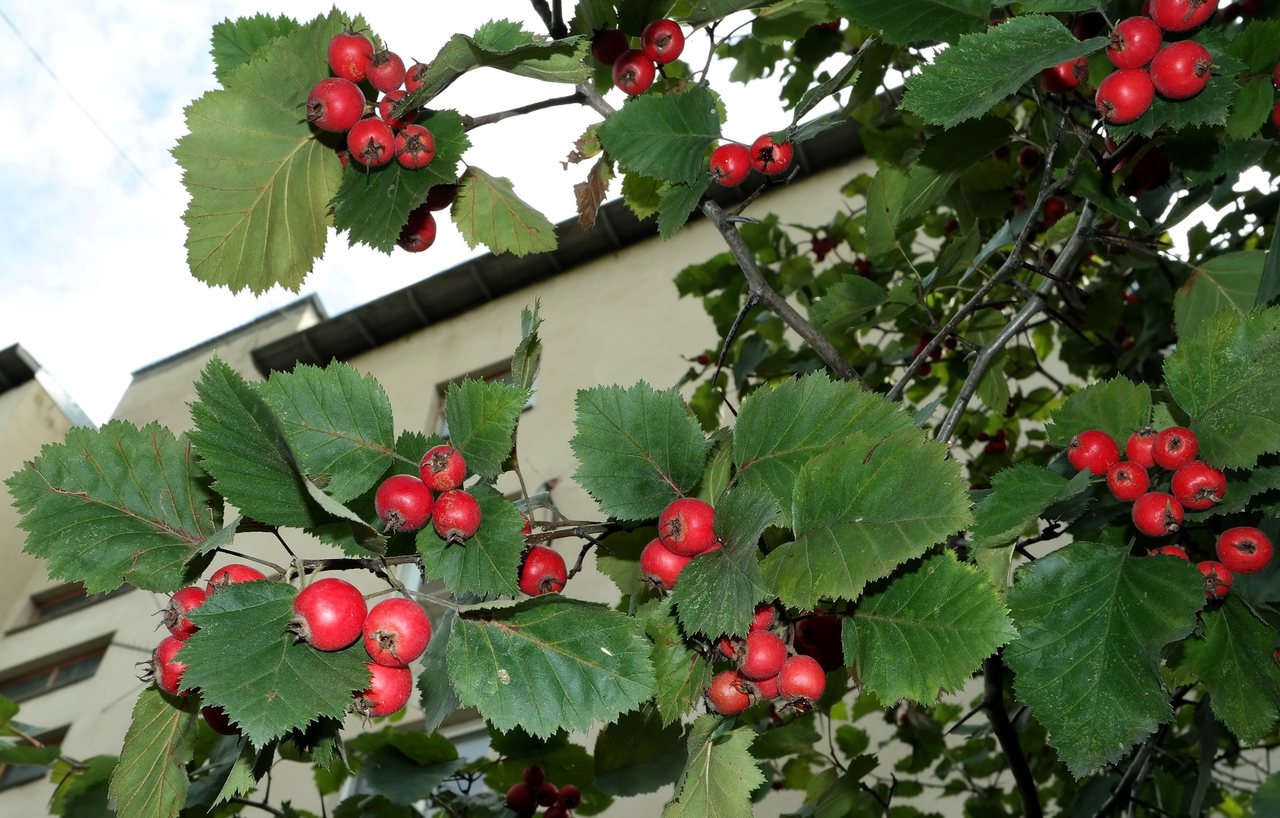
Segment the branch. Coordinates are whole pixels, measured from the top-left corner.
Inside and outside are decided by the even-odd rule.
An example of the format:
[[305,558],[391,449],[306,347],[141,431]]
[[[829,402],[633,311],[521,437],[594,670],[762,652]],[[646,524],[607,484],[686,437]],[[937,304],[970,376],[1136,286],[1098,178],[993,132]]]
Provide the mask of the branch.
[[227,798],[228,803],[234,803],[257,808],[280,818],[287,818],[285,812],[262,802],[258,802],[238,797]]
[[553,0],[552,9],[552,22],[550,28],[550,33],[553,39],[561,39],[566,37],[570,34],[563,20],[562,0]]
[[513,117],[556,106],[586,102],[585,96],[580,91],[573,94],[542,100],[507,110],[474,117],[462,115],[464,130],[468,131],[488,124],[492,124]]
[[1170,726],[1166,723],[1144,743],[1129,765],[1116,788],[1109,797],[1094,813],[1094,818],[1101,818],[1122,807],[1131,800],[1141,777],[1145,777],[1148,762]]
[[998,653],[984,661],[984,684],[983,705],[996,737],[1007,760],[1021,800],[1025,818],[1040,818],[1043,814],[1035,781],[1015,730],[1009,717],[1004,700],[1004,665],[1001,657]]
[[601,116],[607,118],[616,112],[616,109],[606,101],[590,82],[585,82],[576,87],[577,93],[581,95],[583,103],[597,111]]
[[866,383],[827,338],[793,308],[791,304],[768,284],[751,250],[724,210],[709,198],[702,204],[701,209],[722,235],[747,279],[750,294],[760,301],[801,337],[838,376],[845,380],[852,380],[867,388]]
[[554,38],[554,21],[551,9],[546,0],[531,0],[531,4],[551,34]]

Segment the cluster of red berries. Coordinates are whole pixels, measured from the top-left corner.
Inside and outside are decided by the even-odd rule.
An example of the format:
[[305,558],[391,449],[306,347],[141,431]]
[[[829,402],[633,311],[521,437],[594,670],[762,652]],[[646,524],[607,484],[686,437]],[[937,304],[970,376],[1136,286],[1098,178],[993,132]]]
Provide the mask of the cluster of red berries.
[[722,637],[718,646],[720,653],[736,665],[733,669],[723,670],[714,675],[705,694],[710,707],[724,716],[736,716],[758,701],[779,699],[800,709],[806,709],[825,692],[826,677],[822,664],[811,656],[790,651],[786,643],[772,629],[776,619],[774,605],[766,604],[757,608],[745,638]]
[[526,768],[523,773],[523,781],[512,786],[506,794],[506,806],[520,818],[527,818],[535,814],[539,806],[546,807],[542,818],[567,818],[571,815],[570,811],[580,805],[582,800],[580,789],[572,784],[559,787],[546,780],[545,773],[541,767],[534,765]]
[[419,464],[419,475],[399,474],[389,477],[380,484],[375,493],[375,510],[388,532],[415,532],[431,522],[439,535],[449,544],[461,544],[476,534],[481,522],[481,509],[472,494],[460,488],[467,475],[465,458],[453,447],[443,444],[434,447],[425,453]]
[[612,79],[615,86],[629,95],[641,95],[650,88],[656,77],[659,66],[675,61],[682,54],[685,43],[684,33],[676,21],[664,18],[649,23],[642,31],[638,48],[633,47],[630,36],[617,29],[601,29],[594,33],[591,49],[592,57],[603,65],[611,67]]
[[752,169],[766,175],[775,175],[783,173],[791,166],[794,150],[792,141],[776,142],[771,134],[766,133],[759,136],[749,148],[741,143],[731,142],[720,145],[711,153],[710,166],[712,180],[725,187],[731,187],[743,183]]
[[639,562],[643,578],[654,587],[669,592],[675,587],[678,575],[696,556],[721,548],[722,543],[714,532],[714,508],[706,501],[696,498],[679,498],[668,505],[659,517],[658,536],[647,544],[641,554]]

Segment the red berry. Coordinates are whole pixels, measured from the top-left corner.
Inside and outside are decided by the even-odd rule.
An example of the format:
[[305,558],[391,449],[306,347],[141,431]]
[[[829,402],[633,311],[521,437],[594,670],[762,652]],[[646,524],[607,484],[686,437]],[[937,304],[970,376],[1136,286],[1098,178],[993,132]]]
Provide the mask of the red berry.
[[555,784],[545,781],[536,788],[537,801],[540,805],[546,807],[553,807],[556,802],[558,794],[558,789]]
[[1208,560],[1198,563],[1197,567],[1204,577],[1203,581],[1206,600],[1220,599],[1226,596],[1233,584],[1234,576],[1230,570],[1220,562]]
[[557,799],[557,805],[566,809],[574,809],[580,806],[582,799],[580,789],[573,785],[566,785],[559,788]]
[[434,157],[436,148],[433,135],[425,126],[410,124],[404,126],[396,136],[394,142],[396,158],[400,165],[411,170],[421,169],[430,164]]
[[1193,29],[1207,22],[1218,8],[1218,0],[1151,0],[1150,16],[1158,26],[1166,31],[1185,31]]
[[206,706],[201,709],[201,714],[207,724],[213,731],[222,735],[239,735],[240,731],[237,726],[233,724],[223,708],[216,706]]
[[538,545],[530,549],[526,555],[520,570],[518,585],[521,591],[530,596],[536,596],[562,592],[567,580],[567,571],[564,558],[553,549]]
[[466,463],[462,454],[451,446],[443,444],[434,447],[425,453],[418,465],[422,481],[435,491],[445,491],[460,488],[466,476]]
[[1099,430],[1087,430],[1076,435],[1069,444],[1067,451],[1068,460],[1077,471],[1087,470],[1096,475],[1105,474],[1109,468],[1120,460],[1119,448],[1114,439],[1107,433]]
[[790,167],[793,157],[793,145],[789,140],[777,144],[770,134],[762,134],[753,143],[750,149],[751,166],[759,172],[771,175],[782,173]]
[[373,46],[369,39],[357,33],[345,32],[334,36],[330,42],[327,52],[329,66],[336,76],[357,83],[366,78],[373,51]]
[[725,670],[713,676],[706,694],[707,701],[715,711],[725,716],[734,716],[746,710],[751,705],[750,684],[735,670]]
[[742,183],[748,177],[751,167],[751,154],[747,147],[738,143],[725,143],[714,150],[711,156],[710,165],[712,180],[722,186],[731,187]]
[[406,75],[406,70],[402,59],[396,54],[388,50],[382,50],[372,55],[367,71],[367,78],[371,85],[384,93],[388,93],[399,89],[403,86]]
[[1043,156],[1038,148],[1027,146],[1020,149],[1017,158],[1018,165],[1024,169],[1029,171],[1038,168],[1041,164],[1043,160]]
[[737,637],[723,636],[719,639],[717,647],[720,653],[727,658],[736,662],[743,644],[743,640]]
[[1111,492],[1117,499],[1128,502],[1133,502],[1147,492],[1150,482],[1147,470],[1139,464],[1127,461],[1121,461],[1112,465],[1107,471],[1107,484]]
[[708,502],[697,498],[679,498],[667,506],[659,517],[658,534],[662,544],[678,555],[693,557],[714,549],[716,542],[716,535],[713,529],[714,509]]
[[820,698],[825,689],[826,679],[821,665],[814,658],[804,655],[797,655],[787,659],[779,675],[779,689],[781,696],[797,704],[806,705]]
[[187,664],[176,659],[176,655],[185,643],[170,635],[164,638],[153,650],[150,677],[162,691],[177,696],[187,696],[193,691],[181,688],[181,679],[187,668]]
[[592,38],[591,47],[592,56],[601,64],[612,67],[620,56],[629,49],[630,45],[629,39],[625,33],[616,29],[602,29],[595,32]]
[[1108,58],[1118,68],[1124,69],[1141,68],[1151,61],[1160,49],[1164,31],[1149,17],[1135,16],[1123,20],[1117,24],[1110,38],[1110,44],[1106,51]]
[[659,19],[648,24],[643,30],[641,36],[641,49],[647,58],[660,65],[668,64],[678,58],[684,49],[685,37],[678,23],[670,19]]
[[399,131],[408,125],[413,124],[417,117],[418,109],[408,110],[402,117],[397,118],[392,115],[392,111],[407,95],[406,91],[396,90],[387,93],[377,104],[376,109],[377,115],[395,131]]
[[1125,456],[1127,460],[1137,463],[1149,469],[1155,467],[1155,461],[1153,455],[1153,450],[1156,434],[1156,430],[1146,427],[1134,432],[1127,441],[1125,449]]
[[768,700],[777,699],[781,695],[779,687],[779,676],[775,676],[765,679],[755,681],[753,684],[756,697],[761,700]]
[[1175,557],[1185,561],[1189,561],[1188,553],[1182,547],[1174,545],[1165,545],[1150,550],[1148,555],[1165,555]]
[[390,476],[380,484],[375,494],[375,511],[389,532],[411,532],[419,530],[430,520],[433,503],[431,492],[421,480],[411,475],[399,474]]
[[1153,446],[1152,455],[1156,465],[1169,470],[1176,470],[1192,462],[1198,453],[1198,440],[1192,431],[1185,427],[1169,427],[1157,433]]
[[1194,461],[1176,470],[1171,480],[1171,492],[1183,505],[1186,509],[1197,511],[1207,510],[1222,500],[1227,488],[1226,477],[1222,472],[1200,461]]
[[1042,207],[1042,218],[1046,229],[1056,224],[1067,213],[1067,204],[1065,200],[1057,196],[1051,196],[1044,203]]
[[347,146],[352,158],[369,168],[381,167],[387,164],[393,159],[395,152],[395,137],[390,127],[378,117],[368,117],[356,123],[347,134]]
[[809,656],[817,660],[825,672],[830,672],[844,666],[844,659],[841,638],[842,625],[839,618],[833,615],[822,614],[804,616],[796,622],[793,643],[796,653]]
[[1080,57],[1059,64],[1043,70],[1041,74],[1041,86],[1047,93],[1058,94],[1065,94],[1077,88],[1088,76],[1088,64],[1086,58]]
[[375,663],[391,667],[406,667],[424,652],[430,640],[432,632],[430,620],[421,606],[411,600],[397,597],[381,601],[370,610],[364,621],[362,630],[364,647]]
[[766,630],[771,628],[776,618],[776,610],[772,603],[763,603],[755,609],[754,617],[749,627],[749,631]]
[[315,581],[299,592],[293,603],[294,616],[288,628],[315,649],[323,651],[338,651],[350,646],[361,637],[367,613],[367,605],[361,592],[354,586],[344,580],[336,578],[323,578]]
[[639,560],[640,569],[645,580],[654,586],[668,592],[674,589],[679,574],[693,558],[675,553],[662,544],[660,539],[655,538],[648,543],[642,551]]
[[514,785],[506,792],[506,806],[518,816],[528,817],[534,815],[538,806],[536,793],[528,784],[521,782]]
[[1152,61],[1149,69],[1151,79],[1156,91],[1166,98],[1174,100],[1183,100],[1196,96],[1204,89],[1211,75],[1212,57],[1204,46],[1192,40],[1185,40],[1163,47]]
[[1149,536],[1162,536],[1176,532],[1181,526],[1184,516],[1184,511],[1180,502],[1172,495],[1162,492],[1148,492],[1135,501],[1131,511],[1132,522],[1139,531]]
[[179,590],[172,595],[168,604],[163,612],[163,622],[173,637],[184,641],[199,628],[185,614],[200,606],[208,596],[207,589],[197,586],[190,586]]
[[523,781],[528,787],[533,788],[535,792],[546,780],[545,770],[540,766],[535,764],[526,767],[522,774]]
[[418,90],[423,84],[429,65],[414,62],[416,63],[407,69],[404,82],[404,88],[407,93],[412,93]]
[[211,595],[219,589],[231,584],[268,579],[264,573],[247,565],[233,563],[220,568],[211,575],[206,587],[207,594]]
[[1148,73],[1141,69],[1120,69],[1106,76],[1099,85],[1095,97],[1095,104],[1104,121],[1114,125],[1123,125],[1137,120],[1149,110],[1154,99],[1154,87]]
[[612,78],[616,87],[630,95],[638,95],[644,93],[652,84],[656,76],[656,65],[638,49],[627,49],[614,61],[612,69]]
[[437,227],[436,222],[429,209],[425,204],[411,212],[397,240],[397,246],[409,252],[421,252],[427,249],[433,244],[437,234]]
[[307,120],[322,130],[333,132],[347,132],[363,117],[366,103],[364,94],[354,82],[338,77],[322,79],[312,89],[306,102]]
[[1235,527],[1225,531],[1217,538],[1216,549],[1218,560],[1232,572],[1236,574],[1252,574],[1261,571],[1271,560],[1274,553],[1273,544],[1265,533],[1254,527]]
[[460,543],[474,536],[481,523],[481,509],[473,496],[460,488],[442,493],[437,497],[433,515],[433,524],[438,534],[450,544]]
[[425,206],[429,211],[438,211],[450,207],[455,200],[458,190],[458,184],[433,185],[428,191]]
[[740,673],[749,680],[759,680],[779,675],[787,658],[787,649],[785,643],[776,635],[769,631],[750,631],[745,640],[745,647],[740,653]]
[[352,710],[366,718],[388,716],[403,708],[409,700],[413,686],[412,673],[406,668],[395,668],[373,663],[367,663],[370,674],[370,686],[356,695]]

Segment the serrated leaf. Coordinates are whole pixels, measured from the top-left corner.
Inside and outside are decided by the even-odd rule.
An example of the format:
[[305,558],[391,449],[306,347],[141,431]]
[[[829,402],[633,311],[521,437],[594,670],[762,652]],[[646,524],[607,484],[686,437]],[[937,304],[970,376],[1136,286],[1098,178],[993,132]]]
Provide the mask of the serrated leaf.
[[692,493],[699,483],[709,447],[698,422],[690,414],[680,394],[674,389],[658,392],[643,381],[631,387],[601,386],[577,392],[575,434],[569,443],[580,464],[574,475],[575,481],[596,499],[602,513],[620,520],[641,520],[654,518],[675,498]]
[[302,111],[314,82],[328,75],[326,52],[329,39],[344,29],[348,21],[336,10],[259,49],[252,60],[226,78],[226,89],[207,92],[185,110],[188,133],[180,139],[172,154],[183,170],[183,181],[191,199],[183,218],[188,229],[187,256],[192,275],[209,285],[262,293],[277,284],[295,292],[324,250],[330,220],[329,209],[342,171],[335,151],[317,139]]
[[963,35],[918,74],[908,78],[902,107],[918,115],[927,123],[950,128],[965,120],[981,116],[1044,69],[1104,48],[1108,40],[1099,37],[1080,42],[1058,19],[1044,15],[1023,15],[1011,18],[983,33]]
[[495,477],[500,473],[514,445],[514,434],[518,419],[531,394],[529,390],[499,381],[486,382],[476,379],[470,379],[450,384],[445,397],[445,416],[452,445],[464,455],[469,472],[484,477]]
[[141,693],[134,707],[130,727],[126,733],[120,757],[111,776],[109,796],[118,814],[139,818],[175,818],[184,806],[189,785],[185,766],[193,757],[197,732],[197,697],[167,697],[154,687],[149,687]]
[[557,242],[553,225],[545,216],[518,197],[508,179],[492,176],[473,166],[469,166],[460,181],[457,197],[451,209],[451,216],[469,246],[473,249],[483,243],[494,254],[509,252],[517,257],[555,249]]
[[810,310],[811,319],[817,328],[825,333],[840,333],[858,329],[865,325],[871,313],[889,300],[889,293],[883,286],[861,275],[845,275],[835,284],[828,288],[823,296],[813,304]]
[[1221,605],[1204,613],[1204,637],[1186,642],[1186,659],[1208,691],[1210,704],[1215,715],[1245,744],[1254,744],[1262,740],[1280,717],[1280,665],[1273,656],[1276,637],[1275,631],[1257,618],[1239,597],[1229,595]]
[[687,222],[690,216],[697,208],[710,183],[710,177],[706,176],[691,184],[683,183],[663,185],[657,211],[659,234],[664,240],[673,237]]
[[1132,432],[1151,423],[1151,389],[1145,384],[1135,384],[1120,375],[1109,380],[1096,383],[1070,395],[1062,406],[1054,413],[1046,430],[1049,444],[1064,447],[1081,431],[1096,429],[1106,432],[1114,438],[1122,448]]
[[293,616],[293,603],[298,591],[288,584],[260,581],[229,585],[220,589],[189,615],[200,629],[187,640],[179,653],[188,666],[182,683],[201,690],[204,703],[221,706],[246,737],[258,747],[325,716],[341,720],[352,703],[352,692],[364,689],[369,684],[368,657],[361,644],[340,652],[318,652],[285,630]]
[[1273,94],[1271,82],[1266,77],[1259,77],[1242,84],[1236,96],[1226,123],[1227,136],[1232,140],[1247,140],[1257,134],[1266,122],[1273,106]]
[[688,762],[677,788],[676,797],[663,810],[663,818],[738,818],[751,814],[750,795],[754,789],[764,783],[765,779],[749,749],[756,736],[755,732],[747,727],[723,731],[718,716],[706,715],[698,718],[690,728],[688,743]]
[[1212,258],[1202,264],[1191,268],[1191,275],[1175,294],[1174,305],[1177,332],[1180,337],[1192,336],[1203,322],[1222,309],[1233,309],[1242,314],[1252,311],[1267,254],[1259,249],[1229,253]]
[[698,26],[705,23],[720,19],[734,12],[769,5],[773,0],[698,0],[693,5],[693,9],[685,20],[689,25]]
[[1140,119],[1123,126],[1107,126],[1116,141],[1134,133],[1149,137],[1158,132],[1171,132],[1199,126],[1213,126],[1225,124],[1239,85],[1234,76],[1245,68],[1240,61],[1228,53],[1224,38],[1216,32],[1205,30],[1193,37],[1209,50],[1213,60],[1213,70],[1204,89],[1194,97],[1184,100],[1166,100],[1157,94],[1150,108]]
[[607,197],[609,182],[613,179],[612,164],[607,157],[601,156],[588,172],[587,178],[583,181],[576,183],[573,188],[577,205],[579,228],[583,231],[590,231],[594,226],[598,210]]
[[1191,419],[1190,427],[1199,438],[1201,458],[1220,468],[1251,468],[1260,455],[1280,449],[1280,402],[1274,398],[1280,391],[1280,307],[1244,314],[1227,309],[1202,322],[1194,334],[1180,338],[1176,349],[1165,361],[1165,378],[1171,395]]
[[109,807],[108,796],[110,778],[117,763],[116,756],[100,755],[82,761],[77,771],[56,769],[59,783],[49,806],[49,813],[64,818],[114,818],[116,812]]
[[235,70],[251,60],[263,47],[298,30],[300,25],[291,18],[283,16],[275,17],[259,13],[252,17],[242,17],[234,20],[226,19],[212,27],[211,55],[214,61],[214,74],[219,81],[225,83]]
[[743,400],[734,431],[733,446],[734,461],[738,468],[737,482],[744,486],[761,486],[777,499],[786,523],[790,524],[796,477],[811,458],[858,431],[873,436],[915,428],[911,417],[886,400],[851,383],[833,381],[823,372],[786,380],[774,388],[756,390]]
[[1202,579],[1194,567],[1181,560],[1130,557],[1126,548],[1093,543],[1074,543],[1037,560],[1020,572],[1007,598],[1019,635],[1005,650],[1005,660],[1016,673],[1015,688],[1018,699],[1031,706],[1062,760],[1077,778],[1116,760],[1174,714],[1159,671],[1161,647],[1190,633],[1204,600]]
[[422,568],[427,578],[443,580],[453,594],[474,594],[478,596],[519,594],[517,582],[521,557],[526,545],[522,533],[523,519],[514,505],[489,485],[477,485],[467,490],[477,500],[481,515],[481,524],[475,535],[461,544],[447,544],[430,524],[418,532],[416,539],[417,550],[422,555]]
[[856,52],[830,77],[806,90],[797,103],[793,115],[793,126],[799,123],[800,119],[822,101],[841,90],[852,81],[856,74],[863,48]]
[[686,761],[682,746],[683,731],[678,723],[664,726],[656,710],[647,707],[623,715],[614,723],[605,726],[597,737],[594,749],[594,786],[611,795],[625,797],[653,792],[677,779]]
[[1259,817],[1280,815],[1280,771],[1269,774],[1258,786],[1251,797],[1251,805],[1253,809],[1253,815]]
[[885,703],[908,699],[930,705],[943,692],[956,692],[988,656],[1017,635],[997,592],[977,569],[960,564],[949,551],[928,559],[915,570],[898,577],[882,591],[864,598],[843,626],[842,644],[847,663],[856,667],[863,686]]
[[1280,61],[1280,20],[1272,19],[1249,19],[1243,31],[1228,44],[1227,51],[1234,57],[1242,61],[1250,73],[1269,74]]
[[806,463],[796,479],[793,518],[796,540],[773,549],[761,565],[765,581],[788,605],[804,609],[813,608],[821,598],[856,600],[867,582],[889,575],[899,564],[918,557],[950,535],[968,527],[972,521],[966,486],[959,464],[948,458],[946,446],[928,440],[915,427],[876,436],[860,432]]
[[887,43],[903,46],[917,43],[952,42],[960,35],[980,30],[987,24],[991,7],[989,0],[833,0],[832,5],[844,16],[864,26],[879,30]]
[[879,168],[867,193],[866,234],[868,258],[877,265],[891,268],[897,265],[906,255],[898,239],[900,218],[909,182],[908,176],[896,166],[887,164]]
[[693,186],[708,176],[707,154],[721,131],[715,93],[700,85],[684,93],[632,97],[599,128],[600,141],[611,158],[627,171],[671,182]]
[[46,560],[51,578],[83,582],[88,594],[106,593],[127,582],[150,591],[175,591],[185,580],[186,565],[206,541],[218,534],[220,515],[206,475],[195,462],[189,441],[154,423],[140,429],[124,421],[111,421],[98,430],[78,426],[69,430],[63,443],[46,445],[36,457],[6,481],[21,517],[19,527],[28,533],[23,551]]
[[396,162],[368,172],[354,167],[343,173],[340,186],[333,200],[334,221],[338,231],[346,231],[349,246],[361,243],[385,253],[393,251],[411,212],[424,203],[432,186],[456,183],[458,162],[470,145],[461,117],[454,110],[420,111],[416,123],[431,131],[435,144],[435,156],[425,168],[410,170]]
[[702,655],[690,649],[683,638],[673,614],[670,598],[649,601],[637,611],[637,617],[643,624],[645,633],[652,644],[652,658],[655,671],[655,689],[654,700],[664,726],[676,723],[700,701],[712,678],[712,666]]
[[1089,486],[1088,477],[1071,481],[1045,468],[1028,464],[1020,464],[998,472],[992,479],[992,491],[979,502],[975,509],[976,522],[972,530],[972,556],[976,565],[987,573],[994,587],[1001,592],[1007,587],[1015,540],[1039,518],[1052,503],[1077,494]]
[[540,368],[543,347],[538,331],[542,322],[540,315],[540,301],[535,298],[532,308],[526,307],[521,310],[521,339],[514,351],[511,364],[512,380],[515,386],[522,389],[532,390]]
[[[361,774],[361,784],[374,794],[383,796],[393,803],[408,807],[422,800],[430,798],[432,791],[465,765],[465,761],[457,758],[432,761],[416,759],[394,746],[385,746],[365,756]],[[432,737],[416,734],[406,734],[416,739],[428,739]],[[443,743],[452,750],[452,745],[447,740]]]
[[476,707],[491,725],[503,731],[519,726],[534,736],[546,737],[561,729],[585,730],[596,721],[612,721],[620,714],[637,707],[654,694],[654,674],[648,647],[636,619],[598,605],[549,595],[528,600],[514,607],[486,611],[481,618],[461,618],[455,626],[448,645],[448,673],[462,705]]
[[461,706],[446,673],[447,647],[458,616],[456,611],[448,610],[435,624],[431,638],[421,660],[423,671],[418,677],[419,703],[423,711],[424,731],[434,732],[438,727]]

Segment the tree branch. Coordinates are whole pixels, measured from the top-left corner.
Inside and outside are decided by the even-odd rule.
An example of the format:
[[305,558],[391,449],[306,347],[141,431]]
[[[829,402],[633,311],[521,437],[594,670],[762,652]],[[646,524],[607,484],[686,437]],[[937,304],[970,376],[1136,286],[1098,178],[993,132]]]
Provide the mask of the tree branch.
[[502,111],[475,117],[462,115],[464,130],[468,131],[482,126],[495,123],[513,117],[557,106],[587,102],[584,94],[578,92],[569,95],[546,99]]
[[1025,818],[1041,818],[1043,813],[1035,781],[1013,725],[1009,718],[1004,699],[1004,665],[1001,657],[998,653],[984,661],[984,686],[983,705],[998,741],[1007,760],[1021,800]]
[[617,111],[613,106],[609,104],[590,82],[586,82],[576,86],[577,93],[581,95],[583,103],[597,111],[601,116],[607,118]]
[[554,21],[552,11],[546,0],[531,0],[531,4],[542,20],[548,31],[554,38]]

